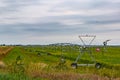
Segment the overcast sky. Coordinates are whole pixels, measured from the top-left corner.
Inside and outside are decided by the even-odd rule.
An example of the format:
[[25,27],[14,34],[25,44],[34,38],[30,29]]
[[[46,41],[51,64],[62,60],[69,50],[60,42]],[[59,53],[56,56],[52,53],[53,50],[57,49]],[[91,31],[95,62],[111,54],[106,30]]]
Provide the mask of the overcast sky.
[[92,35],[96,35],[96,38],[93,44],[102,44],[102,42],[108,39],[112,39],[109,43],[110,45],[114,45],[119,44],[120,46],[120,0],[0,0],[0,44],[47,44],[52,43],[65,42],[76,43],[81,44],[80,39],[79,41],[78,35],[82,35],[87,34]]

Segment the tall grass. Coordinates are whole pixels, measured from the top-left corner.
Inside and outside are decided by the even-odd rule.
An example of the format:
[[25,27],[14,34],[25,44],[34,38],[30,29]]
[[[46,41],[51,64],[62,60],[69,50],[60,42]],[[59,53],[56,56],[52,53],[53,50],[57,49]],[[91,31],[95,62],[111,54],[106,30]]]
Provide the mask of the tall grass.
[[16,74],[12,73],[13,74],[8,73],[6,74],[0,74],[0,80],[44,80],[46,79],[37,78],[33,78],[28,76],[24,74],[22,74],[14,73]]

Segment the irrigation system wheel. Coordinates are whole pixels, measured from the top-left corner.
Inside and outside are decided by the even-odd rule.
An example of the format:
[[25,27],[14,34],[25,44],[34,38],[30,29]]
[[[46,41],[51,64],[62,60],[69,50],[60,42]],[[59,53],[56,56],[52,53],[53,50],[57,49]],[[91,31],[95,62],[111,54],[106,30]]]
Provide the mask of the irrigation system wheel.
[[73,63],[71,64],[72,68],[76,69],[77,67],[77,63]]
[[96,63],[95,66],[95,68],[100,69],[102,66],[102,64],[98,63]]

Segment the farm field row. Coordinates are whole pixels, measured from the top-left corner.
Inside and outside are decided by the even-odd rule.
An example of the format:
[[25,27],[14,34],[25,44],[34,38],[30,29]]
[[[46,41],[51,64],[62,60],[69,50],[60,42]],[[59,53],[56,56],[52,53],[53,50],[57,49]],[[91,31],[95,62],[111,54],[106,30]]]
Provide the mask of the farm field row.
[[0,61],[1,59],[1,58],[11,51],[13,48],[14,47],[8,46],[0,46]]

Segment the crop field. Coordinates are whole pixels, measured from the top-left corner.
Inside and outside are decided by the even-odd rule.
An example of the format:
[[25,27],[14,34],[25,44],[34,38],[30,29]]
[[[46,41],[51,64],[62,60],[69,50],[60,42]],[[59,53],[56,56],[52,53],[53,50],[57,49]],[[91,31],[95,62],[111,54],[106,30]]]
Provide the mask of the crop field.
[[[24,46],[0,47],[0,80],[120,80],[120,47],[118,46],[108,46],[106,50],[107,51],[104,51],[102,46],[97,46],[91,47],[92,54],[95,61],[100,63],[102,65],[100,69],[95,68],[95,66],[82,66],[78,67],[75,69],[71,67],[71,65],[74,61],[75,63],[76,58],[80,53],[80,46],[76,45],[67,45],[63,46],[59,45],[38,45],[34,46],[30,45],[28,46]],[[88,52],[84,53],[78,61],[78,64],[90,64],[94,62],[91,58],[89,54],[87,53]],[[96,47],[100,49],[100,51],[96,51]]]

